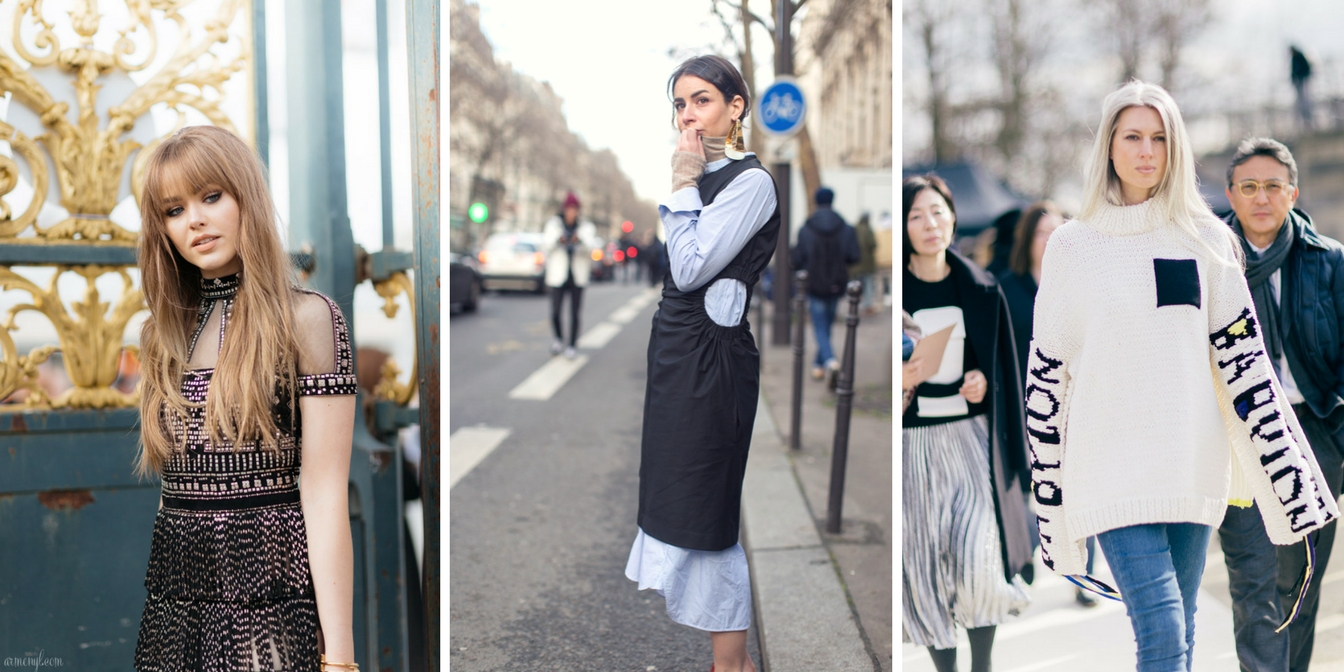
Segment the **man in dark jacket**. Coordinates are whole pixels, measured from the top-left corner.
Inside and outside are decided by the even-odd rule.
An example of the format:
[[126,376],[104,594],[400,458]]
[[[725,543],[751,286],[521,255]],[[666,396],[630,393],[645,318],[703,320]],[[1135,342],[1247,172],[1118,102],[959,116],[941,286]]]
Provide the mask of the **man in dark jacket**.
[[808,271],[806,290],[809,300],[809,310],[818,346],[812,373],[813,379],[821,380],[829,370],[833,374],[840,369],[832,348],[830,335],[840,297],[844,294],[848,280],[848,267],[860,261],[860,252],[856,233],[831,207],[835,195],[831,189],[822,186],[815,194],[816,210],[810,215],[801,229],[791,259],[793,269]]
[[[1296,161],[1284,145],[1271,139],[1253,138],[1241,142],[1228,167],[1227,195],[1234,211],[1225,219],[1242,240],[1247,276],[1263,338],[1274,369],[1324,475],[1331,495],[1338,499],[1343,476],[1344,418],[1344,246],[1316,231],[1308,214],[1294,208],[1298,194]],[[1269,542],[1257,507],[1231,504],[1219,532],[1228,570],[1237,650],[1241,669],[1263,672],[1307,670],[1311,658],[1320,585],[1325,574],[1336,529],[1334,521],[1298,544],[1276,548]],[[1275,630],[1292,612],[1301,591],[1298,581],[1307,562],[1307,544],[1315,544],[1314,578],[1303,596],[1299,614],[1287,629],[1276,635]]]

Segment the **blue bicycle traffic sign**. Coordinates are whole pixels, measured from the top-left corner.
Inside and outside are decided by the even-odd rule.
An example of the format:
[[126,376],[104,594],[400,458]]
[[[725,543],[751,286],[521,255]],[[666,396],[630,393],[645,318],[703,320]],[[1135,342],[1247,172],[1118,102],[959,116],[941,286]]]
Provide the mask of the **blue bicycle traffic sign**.
[[771,84],[760,97],[758,104],[757,117],[766,131],[776,135],[789,135],[797,131],[805,121],[806,106],[803,93],[792,78],[782,77]]

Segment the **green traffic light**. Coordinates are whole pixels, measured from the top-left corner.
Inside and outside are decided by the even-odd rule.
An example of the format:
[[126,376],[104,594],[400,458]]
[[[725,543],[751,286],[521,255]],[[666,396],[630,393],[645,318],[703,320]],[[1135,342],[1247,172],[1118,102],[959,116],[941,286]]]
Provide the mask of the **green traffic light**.
[[476,223],[481,223],[487,220],[489,214],[487,206],[483,203],[477,202],[471,205],[468,210],[468,215],[471,220]]

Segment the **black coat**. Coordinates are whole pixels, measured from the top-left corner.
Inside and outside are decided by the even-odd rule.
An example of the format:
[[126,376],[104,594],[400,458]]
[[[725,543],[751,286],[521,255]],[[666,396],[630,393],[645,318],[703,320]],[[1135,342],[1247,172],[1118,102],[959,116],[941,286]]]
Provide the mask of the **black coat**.
[[853,266],[861,260],[861,252],[856,230],[847,224],[840,215],[828,206],[820,206],[808,218],[798,233],[796,243],[791,253],[791,267],[796,270],[808,269],[810,261],[817,256],[816,248],[819,235],[839,235],[839,244],[843,259],[843,266]]
[[1318,233],[1308,214],[1295,208],[1289,215],[1294,218],[1296,232],[1293,247],[1281,272],[1282,294],[1279,323],[1281,327],[1285,353],[1293,378],[1311,410],[1336,433],[1344,429],[1344,247],[1339,242]]
[[1034,302],[1039,287],[1031,275],[1019,275],[1009,269],[998,275],[999,284],[1007,302],[1016,346],[1018,367],[1019,373],[1025,376],[1031,341],[1034,329]]
[[1026,440],[1023,398],[1024,386],[1017,361],[1017,352],[1006,299],[995,278],[955,250],[948,249],[947,257],[960,299],[968,338],[981,370],[986,377],[992,401],[988,416],[992,486],[1006,577],[1010,579],[1032,560],[1023,485],[1030,483],[1030,472],[1026,454]]

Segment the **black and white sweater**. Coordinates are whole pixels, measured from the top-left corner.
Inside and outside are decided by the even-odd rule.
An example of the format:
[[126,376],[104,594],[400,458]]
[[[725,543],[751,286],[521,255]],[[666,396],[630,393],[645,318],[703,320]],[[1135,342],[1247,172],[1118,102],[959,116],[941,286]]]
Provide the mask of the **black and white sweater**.
[[[1340,515],[1337,505],[1321,486],[1325,481],[1274,375],[1258,329],[1251,297],[1240,266],[1220,261],[1164,215],[1159,204],[1152,200],[1136,206],[1107,206],[1091,221],[1071,221],[1056,231],[1048,243],[1036,306],[1025,393],[1033,488],[1045,564],[1064,576],[1085,573],[1085,538],[1108,530],[1145,523],[1190,522],[1217,527],[1224,514],[1231,490],[1244,490],[1258,502],[1271,541],[1288,545]],[[1215,228],[1223,225],[1211,216],[1204,225],[1206,244],[1219,249],[1227,244]]]

